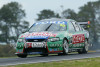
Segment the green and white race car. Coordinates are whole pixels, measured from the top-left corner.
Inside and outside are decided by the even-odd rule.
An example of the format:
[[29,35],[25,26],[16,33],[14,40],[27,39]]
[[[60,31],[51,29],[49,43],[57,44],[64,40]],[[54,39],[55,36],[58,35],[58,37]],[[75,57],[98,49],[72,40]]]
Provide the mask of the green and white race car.
[[88,42],[89,38],[89,34],[88,31],[84,30],[75,20],[69,19],[59,19],[55,18],[57,19],[47,19],[39,21],[38,21],[31,26],[28,31],[20,35],[17,41],[16,48],[16,52],[17,56],[23,58],[28,56],[26,55],[33,54],[39,54],[45,56],[49,56],[47,55],[53,53],[64,54],[68,54],[68,52],[72,52],[75,51],[79,53],[80,54],[89,52],[88,51],[88,46],[89,46]]

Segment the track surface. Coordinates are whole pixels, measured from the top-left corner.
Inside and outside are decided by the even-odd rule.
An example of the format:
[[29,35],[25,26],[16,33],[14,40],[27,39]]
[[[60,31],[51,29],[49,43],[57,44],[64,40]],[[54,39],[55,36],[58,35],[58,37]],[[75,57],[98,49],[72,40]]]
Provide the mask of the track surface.
[[1,58],[0,61],[0,66],[14,65],[21,64],[33,63],[44,62],[56,61],[65,60],[73,60],[78,59],[89,58],[100,57],[100,52],[95,52],[95,53],[81,54],[76,54],[78,53],[74,54],[65,55],[61,56],[55,55],[50,56],[52,55],[46,57],[38,56],[31,57],[23,58]]

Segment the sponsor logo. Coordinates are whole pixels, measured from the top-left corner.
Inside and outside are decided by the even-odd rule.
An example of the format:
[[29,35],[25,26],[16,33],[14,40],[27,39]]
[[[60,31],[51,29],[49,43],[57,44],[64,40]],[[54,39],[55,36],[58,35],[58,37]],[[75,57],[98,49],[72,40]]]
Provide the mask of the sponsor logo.
[[34,25],[43,24],[51,23],[60,24],[67,24],[67,22],[65,21],[49,21],[45,22],[39,22],[34,24]]
[[26,43],[26,46],[24,47],[28,48],[41,47],[45,47],[46,49],[46,43],[44,42],[35,42],[31,43]]
[[36,42],[39,40],[34,40]]
[[81,43],[85,41],[85,37],[84,34],[79,34],[77,35],[73,35],[73,39],[72,44],[74,44]]
[[26,37],[30,37],[30,38],[34,36],[41,36],[39,37],[43,36],[41,37],[45,36],[49,36],[56,37],[56,34],[48,33],[29,33],[31,34],[22,35],[21,38]]

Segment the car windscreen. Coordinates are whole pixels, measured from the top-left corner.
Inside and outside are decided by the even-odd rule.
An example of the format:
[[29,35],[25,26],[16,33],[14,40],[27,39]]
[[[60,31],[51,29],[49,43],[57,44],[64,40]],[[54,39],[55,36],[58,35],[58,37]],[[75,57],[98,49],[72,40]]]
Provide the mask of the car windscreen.
[[48,23],[44,22],[46,23],[37,23],[33,24],[33,26],[31,26],[30,30],[29,28],[29,32],[34,32],[47,31],[63,31],[67,29],[65,28],[67,28],[65,23]]

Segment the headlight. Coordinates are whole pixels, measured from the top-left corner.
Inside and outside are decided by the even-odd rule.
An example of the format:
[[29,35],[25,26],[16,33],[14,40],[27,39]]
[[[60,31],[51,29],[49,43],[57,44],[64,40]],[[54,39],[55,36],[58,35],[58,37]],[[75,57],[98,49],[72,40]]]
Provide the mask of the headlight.
[[18,39],[17,42],[25,42],[25,39]]
[[52,38],[48,39],[48,43],[49,42],[59,41],[61,39],[58,37],[54,38]]

